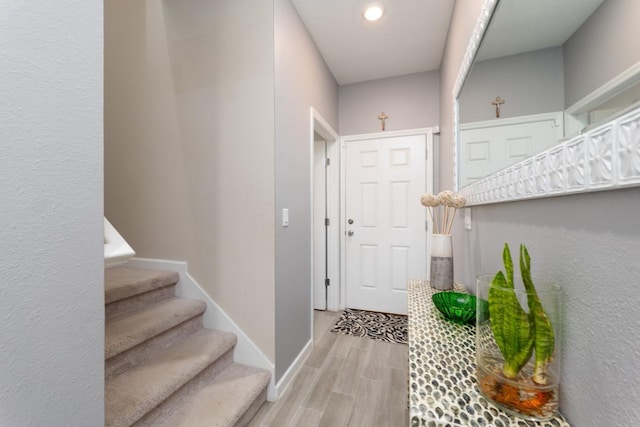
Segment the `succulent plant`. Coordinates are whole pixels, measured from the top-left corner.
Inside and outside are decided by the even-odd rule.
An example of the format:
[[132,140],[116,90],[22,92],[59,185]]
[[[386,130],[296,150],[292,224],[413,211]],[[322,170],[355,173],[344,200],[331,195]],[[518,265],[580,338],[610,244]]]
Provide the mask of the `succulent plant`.
[[554,332],[551,323],[542,306],[531,277],[530,268],[530,257],[525,246],[521,244],[520,249],[520,267],[523,281],[527,294],[527,299],[531,326],[534,331],[535,362],[534,367],[533,381],[539,384],[547,384],[547,367],[553,358],[554,350]]
[[553,358],[554,350],[554,334],[552,325],[542,306],[531,277],[531,260],[525,245],[520,245],[520,266],[521,274],[527,295],[528,313],[522,308],[515,292],[513,276],[514,272],[512,259],[508,244],[505,243],[503,254],[505,273],[499,271],[493,279],[488,298],[492,332],[505,361],[502,373],[508,378],[515,378],[531,357],[535,349],[535,356],[533,381],[539,384],[547,384],[547,367]]

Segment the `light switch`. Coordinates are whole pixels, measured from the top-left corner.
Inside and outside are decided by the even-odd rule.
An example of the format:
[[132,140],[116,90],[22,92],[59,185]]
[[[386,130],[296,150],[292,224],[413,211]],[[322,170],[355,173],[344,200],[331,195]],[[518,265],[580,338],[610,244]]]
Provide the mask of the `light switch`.
[[472,226],[471,225],[471,208],[465,208],[464,226],[466,230],[471,230]]
[[287,208],[283,208],[282,211],[282,226],[284,227],[288,227],[289,225],[289,212]]

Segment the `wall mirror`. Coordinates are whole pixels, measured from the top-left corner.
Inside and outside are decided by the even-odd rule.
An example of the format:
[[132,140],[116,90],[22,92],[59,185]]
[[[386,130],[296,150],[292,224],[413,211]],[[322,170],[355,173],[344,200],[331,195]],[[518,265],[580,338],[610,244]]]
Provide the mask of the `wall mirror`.
[[458,189],[467,195],[469,205],[547,196],[640,184],[640,144],[637,140],[640,99],[640,32],[633,18],[640,15],[640,2],[616,0],[560,0],[528,1],[487,0],[466,54],[454,92],[456,128],[454,180]]

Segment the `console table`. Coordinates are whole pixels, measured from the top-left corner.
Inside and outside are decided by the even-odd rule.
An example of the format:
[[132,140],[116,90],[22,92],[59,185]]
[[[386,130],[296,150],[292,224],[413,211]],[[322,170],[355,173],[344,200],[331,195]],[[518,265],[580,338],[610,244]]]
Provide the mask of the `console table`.
[[[474,427],[478,426],[493,427],[528,427],[532,426],[549,427],[569,427],[569,423],[560,415],[548,421],[534,422],[508,414],[498,408],[482,396],[478,390],[475,375],[475,326],[458,324],[445,320],[433,305],[431,298],[432,294],[439,291],[432,288],[427,281],[409,280],[408,287],[409,388],[410,423],[411,427]],[[457,292],[467,292],[463,285],[454,285]]]

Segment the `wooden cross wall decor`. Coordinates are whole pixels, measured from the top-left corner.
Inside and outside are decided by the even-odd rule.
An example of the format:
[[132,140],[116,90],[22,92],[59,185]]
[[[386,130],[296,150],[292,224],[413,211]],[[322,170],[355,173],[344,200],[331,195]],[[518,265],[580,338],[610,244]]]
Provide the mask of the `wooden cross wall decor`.
[[383,112],[378,116],[378,118],[381,122],[381,125],[382,131],[385,131],[385,121],[390,117]]
[[500,116],[500,106],[505,103],[505,100],[503,99],[499,96],[498,96],[490,103],[495,106],[495,110],[496,118],[499,118]]

